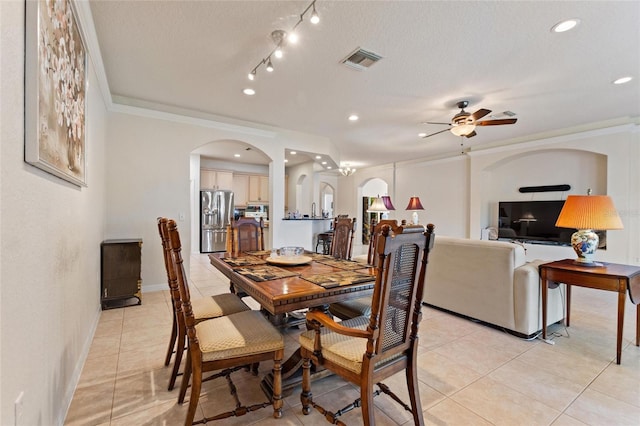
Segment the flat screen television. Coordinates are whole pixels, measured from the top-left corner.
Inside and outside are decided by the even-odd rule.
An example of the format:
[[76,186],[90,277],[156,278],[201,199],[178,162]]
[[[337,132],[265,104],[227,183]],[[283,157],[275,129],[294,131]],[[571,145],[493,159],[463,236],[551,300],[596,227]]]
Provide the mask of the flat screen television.
[[573,229],[556,227],[555,223],[564,204],[564,200],[556,200],[552,201],[521,201],[499,202],[498,215],[499,226],[498,233],[498,239],[518,240],[523,242],[556,245],[571,245],[571,235],[577,230]]

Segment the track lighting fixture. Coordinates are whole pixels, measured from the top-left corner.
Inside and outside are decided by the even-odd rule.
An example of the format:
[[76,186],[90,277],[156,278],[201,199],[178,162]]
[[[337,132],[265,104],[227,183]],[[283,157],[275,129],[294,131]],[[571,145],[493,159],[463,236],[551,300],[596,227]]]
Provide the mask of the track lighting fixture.
[[261,60],[248,74],[248,79],[252,81],[256,78],[257,69],[264,64],[267,72],[273,72],[274,69],[271,61],[271,57],[282,58],[284,50],[288,44],[295,44],[298,40],[298,35],[296,31],[297,27],[303,22],[305,14],[312,10],[309,20],[312,24],[317,24],[320,20],[315,7],[316,0],[313,0],[300,15],[299,19],[292,29],[288,32],[279,29],[272,32],[271,37],[276,46],[270,53],[270,54]]
[[316,24],[318,24],[320,20],[315,8],[315,0],[312,4],[313,8],[312,14],[310,20],[311,23],[315,25]]

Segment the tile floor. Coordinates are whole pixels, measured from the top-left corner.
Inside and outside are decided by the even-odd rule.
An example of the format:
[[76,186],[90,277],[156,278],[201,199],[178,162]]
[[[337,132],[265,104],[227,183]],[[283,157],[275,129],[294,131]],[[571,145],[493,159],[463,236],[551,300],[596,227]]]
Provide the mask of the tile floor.
[[[537,340],[525,341],[494,329],[429,308],[425,308],[420,331],[419,380],[425,423],[433,425],[640,425],[640,348],[633,345],[635,326],[635,306],[628,302],[626,312],[622,365],[615,365],[616,319],[617,296],[613,293],[579,288],[573,290],[572,319],[569,338],[562,326],[553,326],[555,346]],[[178,389],[166,391],[170,369],[163,364],[171,326],[170,296],[167,291],[143,294],[143,306],[103,311],[96,333],[64,425],[182,425],[187,408],[176,403]],[[283,418],[274,420],[268,407],[241,417],[208,423],[220,425],[317,425],[328,424],[316,410],[307,416],[301,414],[298,388],[285,401]],[[193,255],[191,261],[191,279],[192,297],[201,297],[228,291],[228,281],[209,264],[206,255]],[[313,383],[312,388],[316,401],[335,411],[357,397],[357,389],[339,379],[331,377]],[[196,416],[212,415],[233,406],[224,380],[219,379],[205,384]],[[376,425],[410,425],[410,415],[384,395],[376,398]],[[243,403],[258,403],[266,399],[258,387],[260,378],[270,367],[262,362],[260,377],[254,377],[243,371],[235,373],[234,379]],[[286,330],[287,356],[297,348],[297,330]],[[357,409],[340,418],[348,425],[363,424]],[[402,384],[401,377],[395,376],[388,384]]]

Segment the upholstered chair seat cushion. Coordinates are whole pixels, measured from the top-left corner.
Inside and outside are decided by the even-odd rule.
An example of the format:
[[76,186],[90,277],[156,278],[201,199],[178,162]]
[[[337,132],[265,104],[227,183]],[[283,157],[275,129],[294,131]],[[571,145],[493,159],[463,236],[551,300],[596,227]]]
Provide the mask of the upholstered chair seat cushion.
[[203,358],[203,362],[219,360],[257,354],[284,349],[284,339],[280,332],[258,311],[249,310],[222,317],[201,322],[195,326],[196,332]]
[[230,293],[224,293],[210,297],[206,297],[198,299],[192,299],[192,307],[195,318],[197,322],[212,318],[216,318],[236,313],[251,310],[237,295]]
[[371,305],[372,299],[368,296],[344,301],[342,302],[334,303],[329,306],[329,310],[331,314],[339,318],[345,319],[346,318],[352,318],[360,316],[369,317],[371,313]]
[[[322,356],[326,359],[331,361],[360,375],[362,368],[363,354],[366,353],[367,339],[363,338],[358,338],[342,335],[323,328],[321,334]],[[365,330],[369,323],[369,318],[361,316],[343,321],[340,324],[347,327]],[[315,330],[309,330],[301,334],[299,340],[302,347],[311,351],[314,351],[314,344]],[[376,365],[393,359],[393,358],[379,360]]]

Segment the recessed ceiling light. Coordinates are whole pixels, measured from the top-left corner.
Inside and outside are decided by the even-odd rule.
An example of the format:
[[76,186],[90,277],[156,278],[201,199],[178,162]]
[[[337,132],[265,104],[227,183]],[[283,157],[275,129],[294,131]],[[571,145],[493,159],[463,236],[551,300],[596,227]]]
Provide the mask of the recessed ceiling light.
[[332,167],[330,166],[328,166],[327,169],[332,169]]
[[253,96],[256,93],[254,89],[249,88],[245,88],[243,91],[244,94],[249,96]]
[[348,117],[348,119],[351,121],[356,121],[360,118],[357,115],[353,114]]
[[324,161],[320,163],[323,165],[326,165],[327,163],[328,162]]
[[289,163],[287,162],[290,160],[286,159],[284,161],[285,163]]
[[551,29],[552,32],[560,33],[568,31],[574,28],[579,24],[580,20],[576,18],[573,18],[568,20],[562,21],[554,25]]
[[295,151],[290,151],[291,156],[292,155],[296,155],[298,153]]
[[422,138],[423,138],[428,134],[424,133],[419,133],[418,136]]
[[613,84],[619,85],[620,84],[624,84],[632,80],[632,77],[628,76],[620,78],[619,78],[614,81],[613,80]]
[[234,157],[237,158],[241,157],[241,155],[236,153],[235,155],[234,153]]
[[317,156],[316,154],[315,159],[319,159],[318,160],[322,158],[322,156],[318,155]]

